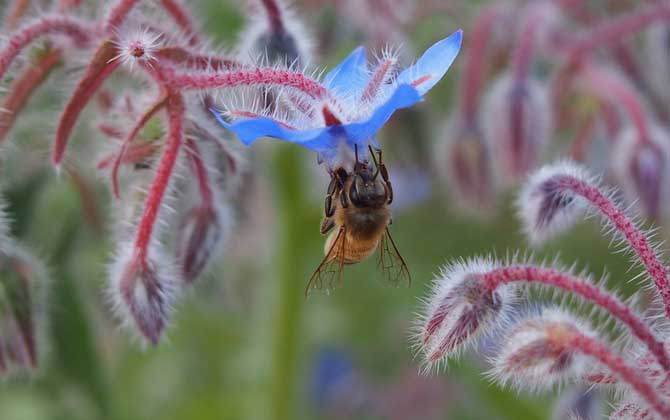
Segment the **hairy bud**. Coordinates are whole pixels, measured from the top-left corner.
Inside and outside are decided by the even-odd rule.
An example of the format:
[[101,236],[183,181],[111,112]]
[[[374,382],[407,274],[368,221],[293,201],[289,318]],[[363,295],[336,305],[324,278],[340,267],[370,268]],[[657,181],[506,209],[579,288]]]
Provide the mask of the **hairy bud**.
[[446,128],[443,140],[438,143],[438,148],[436,152],[437,166],[442,174],[442,178],[448,181],[452,191],[458,197],[464,208],[481,210],[491,206],[495,194],[491,163],[491,154],[487,143],[485,143],[479,127],[461,122],[456,118],[452,118]]
[[193,207],[183,218],[176,241],[177,247],[176,254],[185,281],[192,282],[201,274],[226,239],[230,225],[232,224],[230,210],[227,204],[218,209],[203,207]]
[[552,127],[552,113],[548,93],[545,86],[534,80],[529,79],[522,82],[515,82],[514,78],[509,75],[504,75],[494,82],[493,86],[484,100],[484,106],[482,110],[484,134],[492,152],[494,167],[500,182],[504,185],[514,183],[528,171],[534,169],[538,164],[541,156],[550,139]]
[[637,132],[632,126],[622,130],[617,140],[613,151],[612,168],[618,182],[629,201],[634,202],[639,200],[639,205],[645,216],[658,220],[660,216],[667,214],[670,198],[670,191],[666,187],[670,182],[670,151],[667,146],[670,142],[670,135],[662,128],[651,123],[648,127],[648,137],[646,141],[639,141]]
[[443,267],[438,278],[434,280],[432,296],[427,299],[425,313],[420,321],[419,332],[417,336],[418,346],[425,357],[425,361],[429,365],[445,360],[450,356],[465,348],[479,335],[496,327],[505,316],[510,300],[505,286],[493,291],[485,284],[482,275],[492,269],[492,263],[482,259],[463,263],[456,263]]
[[110,268],[111,283],[110,294],[117,312],[126,324],[134,325],[141,334],[152,344],[158,344],[168,323],[173,304],[177,296],[179,283],[172,263],[155,245],[150,247],[149,255],[142,257],[131,244],[122,244],[119,256]]
[[521,322],[510,331],[505,334],[502,349],[495,359],[491,375],[503,384],[509,383],[520,389],[534,389],[541,390],[551,388],[557,384],[574,377],[585,370],[585,365],[582,357],[572,343],[574,337],[578,334],[584,334],[585,328],[568,314],[554,310],[547,310],[541,316],[527,319]]
[[587,182],[589,178],[584,170],[570,162],[566,161],[551,165],[547,165],[530,175],[528,179],[522,187],[516,202],[517,210],[523,226],[524,231],[533,243],[541,243],[570,227],[582,218],[587,207],[586,201],[564,186],[563,181],[566,177],[581,180]]
[[44,298],[43,293],[46,288],[47,277],[46,271],[40,262],[27,252],[13,245],[5,245],[0,253],[0,373],[7,371],[12,366],[23,368],[36,368],[38,363],[38,330],[42,325],[41,319],[44,308]]

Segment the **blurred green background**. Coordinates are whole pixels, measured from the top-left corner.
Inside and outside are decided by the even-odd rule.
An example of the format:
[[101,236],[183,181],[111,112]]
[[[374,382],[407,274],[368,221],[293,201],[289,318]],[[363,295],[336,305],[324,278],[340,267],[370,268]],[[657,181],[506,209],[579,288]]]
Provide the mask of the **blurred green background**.
[[[512,190],[487,217],[475,217],[457,211],[442,183],[428,172],[429,194],[395,211],[392,232],[414,278],[409,289],[384,286],[373,259],[345,269],[344,286],[330,294],[314,293],[305,301],[303,287],[322,256],[323,238],[319,232],[326,181],[313,175],[318,171],[313,155],[286,144],[263,143],[248,152],[252,168],[245,185],[249,192],[238,216],[238,232],[229,240],[227,256],[185,296],[178,308],[167,341],[155,348],[145,348],[117,327],[103,293],[106,280],[105,266],[112,248],[109,235],[87,216],[75,185],[55,175],[44,159],[49,136],[23,123],[15,132],[16,142],[3,169],[5,193],[14,223],[14,234],[47,261],[54,282],[50,286],[44,362],[36,378],[10,378],[0,385],[0,420],[82,420],[99,419],[146,420],[359,418],[364,419],[548,419],[557,396],[528,396],[501,389],[483,377],[486,364],[481,357],[468,354],[438,375],[420,376],[420,362],[410,347],[409,332],[429,283],[441,265],[454,258],[493,253],[501,256],[528,248],[511,207]],[[380,134],[392,180],[407,142],[418,149],[415,159],[426,159],[429,144],[440,141],[439,127],[450,111],[460,70],[458,64],[415,111],[405,111]],[[558,255],[566,265],[576,261],[598,274],[607,268],[615,285],[627,281],[628,257],[612,254],[596,223],[590,222],[536,253],[537,257]],[[481,2],[464,2],[457,9],[428,17],[407,31],[413,54],[460,27],[467,28]],[[190,0],[207,32],[226,45],[234,45],[244,22],[238,4],[220,0]],[[358,32],[338,34],[335,42],[314,62],[329,68],[364,39]],[[304,13],[296,4],[306,26],[314,31],[335,25],[331,6],[309,6]],[[44,93],[32,103],[45,107],[42,114],[32,110],[33,118],[53,118],[60,101]],[[95,184],[97,210],[105,219],[111,201],[103,180]],[[74,143],[81,145],[91,139],[81,133]]]

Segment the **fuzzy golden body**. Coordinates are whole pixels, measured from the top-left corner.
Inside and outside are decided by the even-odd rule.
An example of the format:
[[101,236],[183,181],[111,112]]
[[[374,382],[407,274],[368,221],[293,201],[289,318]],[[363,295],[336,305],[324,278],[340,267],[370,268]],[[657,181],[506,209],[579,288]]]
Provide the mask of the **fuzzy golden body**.
[[391,283],[397,284],[403,281],[410,282],[409,272],[391,236],[388,228],[392,221],[390,207],[393,197],[393,192],[386,168],[381,159],[381,154],[379,150],[379,162],[373,157],[376,170],[365,161],[361,162],[356,155],[356,163],[351,174],[341,167],[334,171],[327,192],[325,203],[325,216],[321,225],[321,234],[329,234],[324,247],[324,258],[308,282],[305,294],[309,293],[310,288],[330,288],[341,283],[344,265],[354,264],[363,261],[378,251],[378,267]]
[[[354,207],[344,208],[340,205],[337,205],[333,219],[335,227],[329,235],[324,247],[324,255],[328,255],[328,260],[334,260],[346,264],[352,264],[357,263],[371,256],[377,249],[391,219],[390,209],[385,205],[379,208],[358,208]],[[333,252],[329,253],[332,247]],[[337,199],[336,203],[341,202]]]

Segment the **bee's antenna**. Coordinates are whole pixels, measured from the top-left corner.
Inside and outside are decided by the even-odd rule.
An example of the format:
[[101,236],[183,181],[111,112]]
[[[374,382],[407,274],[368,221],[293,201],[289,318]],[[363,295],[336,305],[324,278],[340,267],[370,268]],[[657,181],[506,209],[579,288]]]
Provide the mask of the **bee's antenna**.
[[357,164],[359,163],[358,152],[358,145],[356,144],[354,144],[355,156],[355,163]]
[[373,161],[375,165],[376,169],[375,175],[373,176],[372,180],[375,181],[380,172],[380,166],[378,163],[373,150],[372,146],[369,145],[368,147]]

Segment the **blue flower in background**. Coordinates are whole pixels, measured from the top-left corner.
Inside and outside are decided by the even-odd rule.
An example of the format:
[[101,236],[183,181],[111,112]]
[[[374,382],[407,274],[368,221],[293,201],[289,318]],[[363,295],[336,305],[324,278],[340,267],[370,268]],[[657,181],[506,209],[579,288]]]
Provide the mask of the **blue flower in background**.
[[376,66],[368,67],[365,49],[361,47],[357,48],[343,61],[326,75],[322,82],[327,94],[317,98],[302,94],[295,89],[287,88],[278,91],[278,103],[286,104],[289,112],[274,106],[270,113],[266,110],[243,110],[231,108],[224,110],[212,110],[220,123],[239,137],[244,144],[250,145],[260,138],[271,137],[300,145],[318,153],[320,161],[324,159],[330,169],[343,164],[346,155],[350,155],[356,145],[364,156],[369,144],[379,149],[375,136],[396,110],[408,107],[422,100],[422,96],[443,77],[459,52],[462,42],[462,31],[460,30],[430,47],[414,64],[395,76],[396,58],[391,54],[383,54]]

